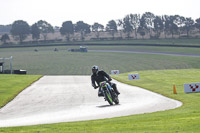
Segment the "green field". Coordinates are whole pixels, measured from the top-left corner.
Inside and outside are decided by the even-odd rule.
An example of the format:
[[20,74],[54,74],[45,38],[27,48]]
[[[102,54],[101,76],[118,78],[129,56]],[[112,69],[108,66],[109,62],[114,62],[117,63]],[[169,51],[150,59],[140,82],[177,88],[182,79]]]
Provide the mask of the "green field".
[[[147,114],[134,115],[130,116],[108,119],[91,121],[77,122],[63,123],[42,125],[19,127],[0,128],[0,132],[9,133],[21,133],[25,132],[36,133],[53,133],[57,132],[68,133],[103,133],[107,132],[112,133],[170,133],[198,133],[200,130],[199,121],[200,123],[200,105],[199,101],[200,93],[190,94],[184,94],[183,89],[183,83],[198,82],[200,78],[200,69],[185,69],[181,70],[163,70],[141,71],[135,71],[140,74],[140,80],[134,81],[127,81],[127,76],[128,72],[114,77],[118,80],[129,84],[142,87],[159,93],[167,96],[171,98],[177,99],[183,102],[183,106],[179,108],[171,110],[158,112]],[[178,94],[173,94],[173,84],[175,83]]]
[[[101,43],[106,44],[156,44],[163,45],[167,44],[172,46],[175,45],[190,45],[199,46],[200,39],[173,39],[170,38],[166,39],[139,39],[129,40],[125,40],[109,41],[103,41],[97,42],[99,41],[93,41],[85,42],[85,43],[98,44],[103,44]],[[84,44],[84,42],[82,43]]]
[[32,83],[40,78],[42,76],[32,75],[25,75],[27,76],[23,75],[0,75],[0,108],[4,106],[4,105],[10,101],[24,89],[30,85]]
[[[38,48],[39,52],[34,52],[32,48],[25,48],[21,49],[17,48],[13,49],[1,49],[0,57],[8,57],[13,56],[13,69],[26,69],[28,74],[57,75],[69,75],[73,74],[78,75],[89,75],[91,72],[91,66],[95,64],[109,73],[113,69],[118,69],[121,73],[133,71],[144,70],[151,70],[174,69],[179,69],[200,68],[199,61],[200,57],[175,56],[160,55],[146,54],[141,54],[119,53],[101,53],[97,52],[79,53],[67,52],[69,51],[65,50],[72,47],[62,47],[57,48],[61,50],[57,52],[52,51],[56,47],[48,47]],[[102,46],[104,47],[96,46],[92,46],[88,49],[95,50],[108,50],[141,51],[168,52],[172,53],[191,54],[196,54],[200,53],[200,48],[186,48],[158,47],[124,46]],[[6,68],[9,69],[9,62],[6,63]]]
[[[177,53],[194,54],[199,54],[200,50],[200,48],[184,47],[175,47],[157,46],[137,46],[119,45],[113,45],[115,46],[109,45],[100,45],[92,46],[84,44],[83,46],[88,46],[88,49],[91,50],[114,50],[131,51],[143,51],[158,52],[162,52]],[[33,49],[38,49],[40,51],[52,51],[56,48],[59,48],[57,49],[67,51],[67,49],[74,48],[79,48],[79,46],[58,46],[54,45],[56,46],[37,47],[31,47],[13,48],[0,48],[0,52],[16,52],[27,51],[31,52],[35,50]]]
[[[32,48],[24,48],[0,49],[0,57],[6,57],[13,56],[13,69],[26,69],[29,74],[38,74],[42,75],[46,74],[59,75],[87,75],[91,73],[91,66],[95,64],[109,73],[113,69],[118,69],[122,74],[112,77],[120,81],[128,84],[137,86],[156,92],[171,98],[179,100],[183,102],[183,106],[179,108],[171,110],[157,112],[149,114],[145,114],[109,119],[90,121],[76,122],[52,124],[21,127],[0,128],[0,132],[5,133],[27,132],[36,133],[44,132],[49,133],[61,132],[72,133],[106,133],[104,132],[113,133],[159,133],[163,132],[170,133],[196,133],[200,131],[200,105],[199,101],[200,93],[190,94],[185,94],[183,91],[183,83],[194,83],[199,82],[200,76],[200,57],[174,56],[146,54],[113,53],[97,53],[93,52],[83,53],[74,53],[68,52],[65,50],[72,47],[62,46],[58,48],[66,51],[53,52],[54,47],[39,47],[39,52],[34,52]],[[1,101],[8,101],[16,95],[16,92],[12,93],[8,92],[8,88],[14,87],[12,86],[19,83],[14,90],[19,92],[31,83],[39,78],[41,76],[34,76],[0,75],[0,81],[7,81],[5,82],[1,82],[0,88],[5,88],[7,89],[0,89],[0,95],[3,100]],[[167,47],[156,47],[134,46],[90,46],[89,49],[99,50],[103,49],[108,50],[143,51],[166,52],[174,53],[195,54],[200,53],[200,48]],[[128,73],[140,73],[140,80],[128,81],[127,76]],[[178,94],[173,94],[173,85],[175,83]],[[22,85],[20,85],[24,78],[28,81]]]

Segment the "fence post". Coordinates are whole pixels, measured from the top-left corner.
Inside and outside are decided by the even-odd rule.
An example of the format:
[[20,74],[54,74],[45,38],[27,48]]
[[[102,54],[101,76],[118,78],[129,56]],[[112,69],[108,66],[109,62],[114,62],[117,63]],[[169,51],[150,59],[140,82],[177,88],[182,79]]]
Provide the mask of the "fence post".
[[11,55],[10,59],[10,63],[11,75],[12,73],[12,59],[13,57]]

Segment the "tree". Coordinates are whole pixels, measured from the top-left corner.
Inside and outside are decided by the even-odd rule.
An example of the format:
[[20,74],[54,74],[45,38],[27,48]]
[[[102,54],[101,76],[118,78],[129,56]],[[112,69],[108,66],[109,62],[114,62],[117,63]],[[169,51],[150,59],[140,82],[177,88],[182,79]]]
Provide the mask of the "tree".
[[15,21],[12,25],[11,31],[10,31],[12,35],[19,38],[21,44],[23,41],[24,40],[25,40],[28,34],[29,36],[30,32],[30,27],[27,22],[26,22],[22,20],[17,20],[19,21]]
[[70,35],[72,34],[73,36],[74,32],[74,26],[72,22],[73,21],[65,21],[64,23],[63,21],[62,28],[61,26],[60,31],[61,35],[66,35],[67,41],[70,41]]
[[132,27],[135,32],[136,40],[137,38],[137,31],[140,25],[140,15],[138,14],[130,14],[131,22]]
[[144,28],[140,26],[137,31],[142,37],[143,40],[146,33]]
[[117,25],[119,29],[118,30],[120,33],[121,40],[123,37],[122,33],[123,31],[123,20],[122,19],[118,19],[117,21]]
[[154,23],[154,30],[156,33],[156,38],[159,38],[162,31],[163,31],[164,27],[163,21],[161,17],[160,16],[156,16],[153,23]]
[[92,31],[95,32],[96,37],[99,38],[99,32],[102,31],[103,31],[104,27],[104,26],[98,23],[94,23],[92,26]]
[[38,23],[36,23],[32,25],[31,28],[32,39],[34,39],[38,40],[40,37],[40,30],[37,24]]
[[5,44],[6,44],[6,41],[11,39],[9,38],[8,34],[4,34],[4,36],[3,34],[0,40]]
[[78,21],[75,25],[75,32],[80,32],[81,34],[81,39],[82,41],[85,40],[85,35],[91,32],[90,27],[90,25],[85,23],[82,21]]
[[0,32],[7,33],[9,33],[11,29],[12,25],[11,24],[9,25],[0,25]]
[[184,23],[184,27],[183,27],[187,34],[187,37],[189,37],[190,30],[191,31],[194,27],[194,20],[193,20],[190,18],[186,18]]
[[138,28],[138,31],[137,31],[142,37],[144,40],[144,37],[148,28],[147,27],[146,22],[144,17],[141,17],[140,22],[140,24]]
[[152,23],[154,23],[155,15],[154,14],[150,12],[147,12],[142,15],[142,19],[144,20],[144,27],[142,28],[146,27],[144,28],[148,30],[147,31],[151,34],[149,35],[152,36],[152,29],[154,28],[154,24]]
[[195,26],[199,31],[200,34],[200,18],[199,18],[197,19],[196,20]]
[[47,41],[47,37],[48,33],[54,33],[54,30],[52,25],[45,21],[41,20],[37,22],[37,25],[39,29],[41,34],[43,35],[45,41],[46,39]]
[[163,30],[165,35],[165,40],[167,38],[168,28],[167,27],[167,23],[166,25],[168,18],[167,14],[166,16],[165,14],[163,17],[162,15],[162,20],[164,24]]
[[169,16],[165,15],[164,18],[165,16],[165,26],[164,24],[165,28],[165,32],[167,32],[171,34],[172,36],[172,38],[174,38],[174,34],[177,33],[178,29],[178,27],[176,23],[175,24],[176,17],[174,16]]
[[114,36],[115,32],[119,31],[117,29],[117,25],[115,21],[113,20],[111,20],[111,22],[110,20],[106,26],[106,31],[108,31],[113,37],[114,40]]
[[183,33],[183,28],[185,20],[186,19],[182,16],[176,15],[174,17],[174,23],[178,26],[178,30],[177,31],[179,35],[179,38],[182,31]]
[[127,37],[129,40],[131,32],[133,32],[133,28],[130,15],[126,15],[121,22],[120,20],[119,23],[120,27],[122,24],[123,30],[127,35]]

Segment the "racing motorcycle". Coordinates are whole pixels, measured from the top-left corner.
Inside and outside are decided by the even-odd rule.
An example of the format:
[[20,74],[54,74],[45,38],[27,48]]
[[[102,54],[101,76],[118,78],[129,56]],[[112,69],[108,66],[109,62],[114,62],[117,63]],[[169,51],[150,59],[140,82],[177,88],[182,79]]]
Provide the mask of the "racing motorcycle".
[[114,104],[112,103],[119,104],[119,101],[118,96],[114,91],[113,89],[107,81],[102,81],[104,82],[100,82],[100,86],[102,90],[105,100],[108,101],[109,104],[112,105]]

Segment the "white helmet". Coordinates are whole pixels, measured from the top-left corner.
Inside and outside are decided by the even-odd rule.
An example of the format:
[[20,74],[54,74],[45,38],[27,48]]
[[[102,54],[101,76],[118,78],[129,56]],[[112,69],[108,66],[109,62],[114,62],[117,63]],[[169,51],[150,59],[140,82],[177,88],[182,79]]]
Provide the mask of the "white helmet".
[[92,72],[93,74],[97,74],[99,69],[99,67],[95,65],[92,67]]

